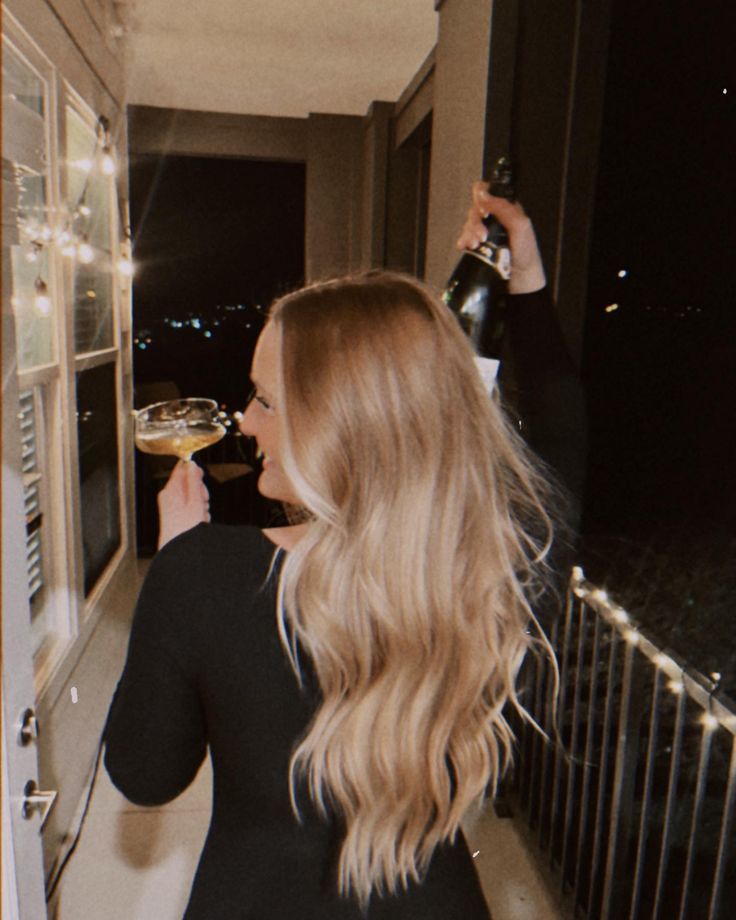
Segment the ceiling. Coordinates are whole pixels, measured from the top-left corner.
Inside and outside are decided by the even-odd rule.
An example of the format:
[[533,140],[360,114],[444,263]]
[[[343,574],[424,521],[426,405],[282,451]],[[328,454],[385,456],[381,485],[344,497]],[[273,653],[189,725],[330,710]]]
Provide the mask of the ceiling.
[[435,0],[117,0],[127,8],[128,58],[128,103],[145,105],[236,113],[303,117],[312,112],[364,115],[373,100],[396,101],[436,43],[438,14],[434,10]]

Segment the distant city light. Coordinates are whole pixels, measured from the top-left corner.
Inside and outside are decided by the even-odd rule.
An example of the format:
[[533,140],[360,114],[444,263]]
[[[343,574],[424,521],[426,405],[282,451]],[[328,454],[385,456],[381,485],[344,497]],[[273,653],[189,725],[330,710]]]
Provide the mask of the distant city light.
[[605,312],[610,313],[615,311],[619,309],[619,304],[617,303],[613,303],[608,305],[605,307]]
[[199,318],[193,318],[191,321],[191,326],[196,329],[198,329],[201,327],[201,323]]
[[722,91],[722,94],[726,95],[728,91],[727,88],[724,87]]
[[623,278],[627,277],[628,273],[627,269],[622,269],[618,271],[617,275],[619,278]]
[[203,334],[205,338],[210,338],[212,337],[212,333],[210,330],[206,330]]

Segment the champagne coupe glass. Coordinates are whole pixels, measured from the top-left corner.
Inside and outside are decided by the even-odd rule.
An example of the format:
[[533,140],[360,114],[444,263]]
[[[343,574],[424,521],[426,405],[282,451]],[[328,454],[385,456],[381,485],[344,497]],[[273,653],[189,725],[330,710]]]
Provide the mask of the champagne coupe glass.
[[218,404],[214,400],[202,398],[183,398],[152,404],[135,412],[135,444],[141,451],[152,454],[173,455],[188,462],[194,452],[217,442],[225,435],[226,429],[218,417]]

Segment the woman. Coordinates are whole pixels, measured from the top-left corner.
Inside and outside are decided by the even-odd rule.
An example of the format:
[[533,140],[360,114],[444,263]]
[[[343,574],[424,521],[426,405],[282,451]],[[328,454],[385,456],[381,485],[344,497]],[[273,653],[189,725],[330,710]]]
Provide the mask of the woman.
[[[312,286],[276,302],[257,346],[251,373],[256,391],[241,423],[243,433],[255,437],[265,457],[258,487],[265,496],[304,507],[310,518],[299,525],[262,531],[249,527],[193,526],[209,518],[198,468],[180,464],[162,496],[162,544],[138,601],[126,665],[106,726],[106,767],[124,795],[141,804],[160,804],[178,795],[194,778],[209,746],[214,775],[213,816],[186,913],[186,919],[391,918],[487,918],[487,908],[459,825],[465,813],[501,776],[513,738],[501,710],[516,700],[515,677],[530,643],[531,597],[549,541],[546,487],[494,400],[488,399],[463,332],[445,306],[420,285],[404,276],[378,273]],[[520,207],[490,198],[479,184],[461,243],[483,234],[480,216],[494,208],[509,226],[517,285],[544,283],[533,232]]]

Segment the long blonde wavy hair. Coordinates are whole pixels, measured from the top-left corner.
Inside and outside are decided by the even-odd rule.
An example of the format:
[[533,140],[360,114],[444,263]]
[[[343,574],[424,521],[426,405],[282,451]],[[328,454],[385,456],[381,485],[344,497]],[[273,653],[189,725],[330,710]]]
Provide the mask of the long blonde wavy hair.
[[338,868],[338,888],[366,905],[372,893],[394,892],[421,878],[438,843],[454,839],[466,810],[496,785],[511,756],[513,736],[502,710],[508,701],[523,713],[515,688],[517,672],[532,639],[530,601],[551,536],[550,520],[545,508],[545,483],[481,381],[470,345],[447,307],[411,278],[389,273],[372,274],[319,284],[282,298],[272,308],[271,319],[280,338],[279,406],[283,468],[313,520],[306,534],[286,556],[280,577],[278,606],[280,635],[298,675],[301,650],[309,656],[321,690],[321,703],[292,756],[290,783],[295,812],[297,782],[306,776],[311,797],[321,815],[336,814],[345,827]]

